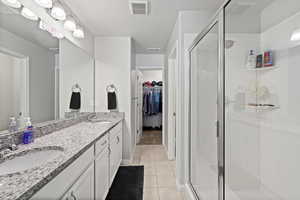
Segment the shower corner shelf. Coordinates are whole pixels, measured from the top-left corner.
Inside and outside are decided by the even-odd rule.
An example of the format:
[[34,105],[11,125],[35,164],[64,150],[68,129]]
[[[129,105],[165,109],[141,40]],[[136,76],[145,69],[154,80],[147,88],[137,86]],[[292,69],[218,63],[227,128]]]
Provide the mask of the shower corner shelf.
[[274,110],[280,109],[280,106],[273,105],[269,104],[259,104],[257,105],[246,105],[247,109],[250,109],[257,112],[273,111]]
[[246,68],[247,70],[252,71],[265,71],[273,69],[276,69],[278,67],[272,66],[268,67],[264,67],[256,68]]

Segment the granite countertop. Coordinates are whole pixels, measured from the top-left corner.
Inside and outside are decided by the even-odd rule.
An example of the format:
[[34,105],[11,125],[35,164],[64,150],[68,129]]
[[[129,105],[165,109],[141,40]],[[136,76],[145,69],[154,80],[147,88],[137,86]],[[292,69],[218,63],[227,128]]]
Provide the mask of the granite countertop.
[[22,200],[29,199],[38,191],[62,171],[67,167],[90,147],[123,119],[121,116],[107,118],[113,123],[100,123],[82,122],[70,127],[57,131],[45,136],[35,139],[34,143],[27,145],[19,145],[19,150],[12,152],[14,154],[33,149],[41,149],[49,147],[56,147],[63,148],[63,151],[54,159],[35,168],[15,174],[0,176],[0,200]]

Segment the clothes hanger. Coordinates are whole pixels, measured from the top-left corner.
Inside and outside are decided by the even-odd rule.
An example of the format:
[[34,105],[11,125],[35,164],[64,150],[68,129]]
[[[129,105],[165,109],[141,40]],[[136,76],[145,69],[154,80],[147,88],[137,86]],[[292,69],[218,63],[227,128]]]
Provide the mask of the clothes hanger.
[[82,89],[81,88],[77,82],[76,84],[72,86],[72,91],[75,92],[81,92]]
[[106,89],[107,92],[117,92],[117,89],[114,84],[111,84],[107,86]]

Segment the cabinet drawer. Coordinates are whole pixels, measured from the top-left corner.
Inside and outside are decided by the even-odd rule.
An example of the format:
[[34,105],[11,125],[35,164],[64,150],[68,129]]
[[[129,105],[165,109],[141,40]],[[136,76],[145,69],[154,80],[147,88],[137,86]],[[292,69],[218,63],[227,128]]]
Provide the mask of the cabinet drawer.
[[110,130],[110,138],[114,138],[119,132],[122,132],[123,127],[123,123],[121,122],[119,123],[115,126],[115,127]]
[[42,200],[40,199],[55,200],[60,199],[65,192],[69,189],[78,178],[87,168],[93,161],[94,159],[94,147],[91,147],[84,153],[78,158],[69,166],[65,169],[56,177],[52,180],[39,191],[30,199],[33,200]]
[[100,153],[108,146],[109,142],[108,137],[108,133],[106,133],[106,135],[101,138],[101,139],[96,142],[95,147],[95,155],[98,155]]

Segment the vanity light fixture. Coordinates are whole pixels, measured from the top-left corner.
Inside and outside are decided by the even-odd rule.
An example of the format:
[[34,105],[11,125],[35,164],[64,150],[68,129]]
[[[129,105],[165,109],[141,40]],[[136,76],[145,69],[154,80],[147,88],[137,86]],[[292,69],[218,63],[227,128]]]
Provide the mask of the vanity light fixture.
[[47,31],[48,29],[48,25],[42,20],[40,20],[39,24],[39,28],[42,30]]
[[59,39],[63,39],[64,38],[64,34],[63,34],[59,32],[55,32],[51,35],[54,37],[55,37]]
[[63,7],[58,3],[54,3],[53,7],[52,8],[50,13],[52,17],[58,20],[63,21],[66,19],[66,13]]
[[29,9],[25,7],[23,7],[21,11],[21,15],[26,18],[30,20],[37,21],[39,18],[38,17],[34,12]]
[[296,41],[300,40],[300,28],[298,29],[297,29],[294,31],[293,32],[290,40],[292,41]]
[[75,20],[71,17],[67,17],[66,21],[64,23],[64,28],[69,31],[75,31],[76,29],[76,24]]
[[3,3],[8,6],[14,8],[21,8],[22,5],[21,4],[18,0],[1,0],[2,2]]
[[36,3],[40,6],[44,8],[52,8],[53,4],[53,1],[51,0],[35,0]]
[[80,38],[81,39],[85,37],[83,29],[81,27],[77,27],[77,29],[73,32],[73,36],[77,38]]

